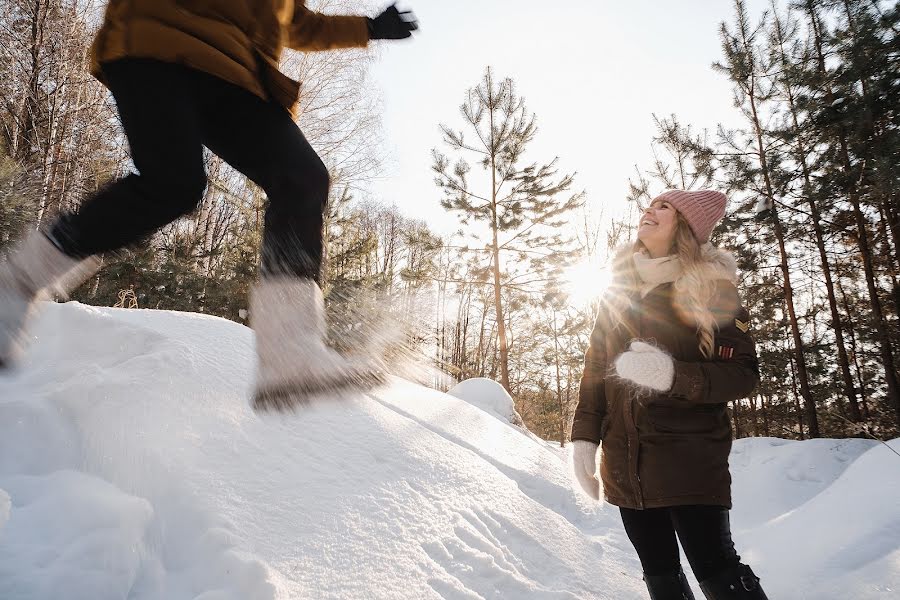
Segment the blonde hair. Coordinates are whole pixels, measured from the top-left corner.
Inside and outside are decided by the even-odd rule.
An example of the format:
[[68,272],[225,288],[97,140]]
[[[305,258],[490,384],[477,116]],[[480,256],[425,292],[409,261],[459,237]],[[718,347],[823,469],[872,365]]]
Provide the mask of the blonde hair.
[[680,259],[682,266],[682,274],[674,283],[673,307],[683,322],[692,323],[696,326],[696,334],[701,354],[708,359],[713,356],[714,345],[713,328],[717,323],[710,308],[710,304],[716,291],[716,281],[711,277],[709,272],[712,265],[705,258],[700,244],[687,223],[680,213],[677,213],[677,224],[674,245],[675,253]]
[[[717,266],[705,256],[702,247],[681,214],[676,212],[677,223],[672,249],[681,262],[682,272],[673,284],[673,308],[683,323],[695,325],[699,351],[707,359],[713,356],[715,318],[709,306],[716,292]],[[620,268],[619,277],[611,283],[605,304],[612,325],[616,328],[622,324],[625,311],[630,307],[631,292],[637,289],[637,276],[633,268]],[[631,246],[632,253],[647,249],[639,239]],[[626,258],[631,259],[630,252]]]

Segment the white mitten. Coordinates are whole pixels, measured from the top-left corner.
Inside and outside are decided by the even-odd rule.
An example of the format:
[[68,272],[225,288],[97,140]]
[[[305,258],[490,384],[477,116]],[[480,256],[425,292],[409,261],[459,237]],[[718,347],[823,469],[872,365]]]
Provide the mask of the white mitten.
[[573,442],[573,452],[572,457],[574,474],[580,486],[589,496],[595,500],[599,500],[599,481],[596,474],[597,470],[597,453],[599,446],[598,444],[584,440],[577,440]]
[[674,380],[674,361],[667,353],[652,345],[638,341],[633,341],[629,350],[621,354],[615,361],[615,368],[619,377],[630,381],[642,387],[662,392],[670,391]]

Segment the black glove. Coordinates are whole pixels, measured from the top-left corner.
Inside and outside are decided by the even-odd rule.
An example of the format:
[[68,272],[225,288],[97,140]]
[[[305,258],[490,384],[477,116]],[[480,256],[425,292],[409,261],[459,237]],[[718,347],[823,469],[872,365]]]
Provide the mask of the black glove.
[[368,24],[369,38],[373,40],[378,39],[402,39],[410,37],[413,31],[419,28],[412,11],[399,12],[395,5],[391,5],[379,15],[373,19],[367,18]]

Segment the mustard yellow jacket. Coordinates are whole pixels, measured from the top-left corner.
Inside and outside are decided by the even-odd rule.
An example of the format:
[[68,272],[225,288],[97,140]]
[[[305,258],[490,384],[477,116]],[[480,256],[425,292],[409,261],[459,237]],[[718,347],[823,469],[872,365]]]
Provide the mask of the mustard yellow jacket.
[[185,65],[211,74],[242,87],[263,98],[273,100],[293,112],[300,94],[300,84],[280,72],[278,67],[284,47],[305,51],[316,51],[366,46],[369,40],[366,18],[358,16],[333,16],[320,14],[307,8],[304,0],[109,0],[104,21],[93,43],[91,54],[91,72],[103,82],[102,63],[124,58],[149,58]]

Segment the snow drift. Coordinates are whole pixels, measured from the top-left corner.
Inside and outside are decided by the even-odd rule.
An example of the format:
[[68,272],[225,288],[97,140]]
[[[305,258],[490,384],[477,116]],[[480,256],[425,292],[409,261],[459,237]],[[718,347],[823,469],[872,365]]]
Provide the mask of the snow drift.
[[519,426],[523,425],[521,417],[516,411],[513,399],[500,383],[486,378],[474,378],[460,382],[447,392],[451,396],[461,399],[506,422]]
[[[5,600],[104,599],[444,598],[635,599],[646,597],[637,561],[613,507],[592,503],[570,485],[565,455],[510,423],[509,405],[484,383],[468,384],[463,400],[398,379],[374,393],[325,402],[293,415],[259,417],[248,409],[254,337],[245,327],[216,318],[183,313],[99,309],[73,303],[47,306],[34,331],[35,343],[25,369],[0,379],[0,597]],[[857,440],[798,442],[763,439],[738,441],[733,456],[736,504],[733,519],[738,550],[753,564],[772,598],[890,598],[900,585],[900,459],[881,444]]]

